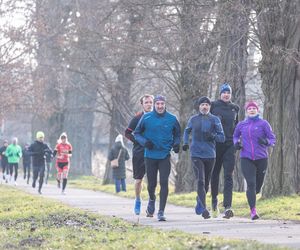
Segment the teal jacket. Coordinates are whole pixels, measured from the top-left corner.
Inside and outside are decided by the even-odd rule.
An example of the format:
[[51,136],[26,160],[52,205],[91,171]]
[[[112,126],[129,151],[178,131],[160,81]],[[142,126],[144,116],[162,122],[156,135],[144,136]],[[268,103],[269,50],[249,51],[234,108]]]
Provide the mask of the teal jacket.
[[11,144],[7,147],[7,148],[5,152],[5,156],[6,155],[8,159],[8,163],[19,163],[20,159],[22,156],[22,150],[20,146],[19,145]]
[[176,117],[172,114],[166,111],[162,114],[158,114],[155,110],[144,114],[140,120],[134,132],[134,136],[140,145],[145,146],[146,141],[150,140],[154,144],[154,148],[150,150],[150,149],[145,148],[144,157],[154,159],[165,159],[169,155],[171,150],[174,145],[179,146],[180,142],[180,136],[181,132],[180,129],[180,125]]

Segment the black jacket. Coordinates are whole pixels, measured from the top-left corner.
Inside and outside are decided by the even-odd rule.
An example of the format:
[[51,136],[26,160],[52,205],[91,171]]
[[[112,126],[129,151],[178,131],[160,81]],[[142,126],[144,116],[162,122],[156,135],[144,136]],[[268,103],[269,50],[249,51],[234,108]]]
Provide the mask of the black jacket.
[[225,102],[221,100],[219,100],[212,102],[212,103],[210,112],[220,118],[223,128],[225,136],[225,142],[229,142],[228,141],[232,142],[233,138],[233,133],[236,126],[238,122],[238,118],[239,106],[231,102]]
[[7,147],[6,146],[2,146],[0,149],[1,161],[1,165],[4,166],[8,165],[8,160],[6,155],[4,154],[3,154],[6,150]]
[[119,166],[120,167],[114,168],[113,169],[113,178],[122,179],[122,178],[126,178],[126,170],[125,161],[129,159],[129,157],[128,150],[122,146],[120,142],[115,142],[111,150],[110,150],[108,158],[110,161],[114,159],[117,159],[119,154],[120,150],[122,150],[120,154],[119,161],[118,160]]
[[41,167],[45,166],[45,158],[46,153],[50,151],[52,153],[51,149],[49,147],[46,143],[38,141],[36,141],[30,145],[29,150],[32,156],[33,166],[34,167]]
[[144,151],[144,147],[137,142],[134,137],[133,132],[137,126],[137,125],[144,113],[143,112],[139,112],[133,117],[129,124],[127,129],[125,131],[125,137],[131,141],[132,143],[133,141],[133,148],[132,150],[133,154],[142,153],[143,155]]
[[24,165],[30,165],[31,163],[31,151],[30,153],[29,149],[23,148],[22,152],[23,164]]

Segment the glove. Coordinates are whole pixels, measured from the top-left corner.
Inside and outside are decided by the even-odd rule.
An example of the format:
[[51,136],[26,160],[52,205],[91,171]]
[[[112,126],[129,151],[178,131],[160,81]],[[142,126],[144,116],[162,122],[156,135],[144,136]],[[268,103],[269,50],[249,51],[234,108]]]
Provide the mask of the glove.
[[182,147],[183,152],[184,151],[187,151],[189,149],[189,145],[188,144],[184,144]]
[[148,140],[147,142],[146,140],[145,147],[150,150],[154,148],[154,145],[152,141]]
[[180,147],[177,143],[176,145],[173,145],[173,150],[175,153],[179,153]]
[[215,138],[213,134],[209,132],[204,132],[204,139],[207,141],[214,141]]
[[235,144],[234,145],[235,150],[241,150],[243,148],[240,142],[238,142]]
[[261,146],[262,145],[268,146],[269,144],[268,140],[264,138],[258,138],[258,142]]

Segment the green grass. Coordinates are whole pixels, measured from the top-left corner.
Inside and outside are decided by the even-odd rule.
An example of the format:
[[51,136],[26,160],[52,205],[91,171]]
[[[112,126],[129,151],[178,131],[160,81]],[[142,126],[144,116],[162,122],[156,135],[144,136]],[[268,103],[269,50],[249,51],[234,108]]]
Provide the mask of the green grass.
[[226,240],[219,238],[214,238],[194,235],[176,231],[168,232],[154,229],[150,227],[138,226],[134,224],[128,223],[120,219],[104,217],[77,209],[72,208],[57,202],[40,197],[27,194],[12,187],[0,185],[1,196],[0,209],[0,249],[82,249],[86,250],[93,249],[285,249],[268,245],[264,245],[251,241]]
[[[300,196],[298,195],[277,197],[269,199],[262,199],[259,194],[257,197],[257,209],[260,215],[264,219],[272,219],[295,220],[300,221]],[[101,180],[91,176],[83,176],[79,177],[74,177],[67,183],[75,187],[110,193],[115,193],[114,185],[101,185]],[[174,187],[170,187],[168,202],[177,205],[191,207],[195,206],[196,192],[176,194],[174,192]],[[245,217],[249,217],[249,210],[245,192],[234,192],[233,197],[233,208],[236,216]],[[134,198],[134,187],[132,184],[127,186],[127,192],[122,192],[118,194],[120,196]],[[145,201],[148,196],[146,186],[146,184],[143,184],[142,196]],[[207,204],[210,204],[211,198],[210,193],[207,194]],[[221,210],[222,194],[219,195],[220,202],[219,206]],[[159,192],[159,186],[156,191]]]

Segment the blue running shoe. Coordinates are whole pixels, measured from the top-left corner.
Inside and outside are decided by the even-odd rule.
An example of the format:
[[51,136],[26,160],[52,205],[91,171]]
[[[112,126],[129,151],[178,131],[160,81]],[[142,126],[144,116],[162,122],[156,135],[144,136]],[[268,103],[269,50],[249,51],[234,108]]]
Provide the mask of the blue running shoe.
[[164,211],[160,210],[157,215],[158,222],[159,221],[166,221],[166,217],[164,215]]
[[147,209],[146,211],[147,217],[153,217],[153,215],[155,211],[155,200],[153,200],[149,199]]
[[205,210],[205,209],[202,204],[202,203],[198,197],[197,198],[197,203],[195,207],[195,212],[197,215],[201,215]]
[[141,207],[141,200],[140,199],[136,199],[135,201],[134,212],[136,215],[140,215]]

